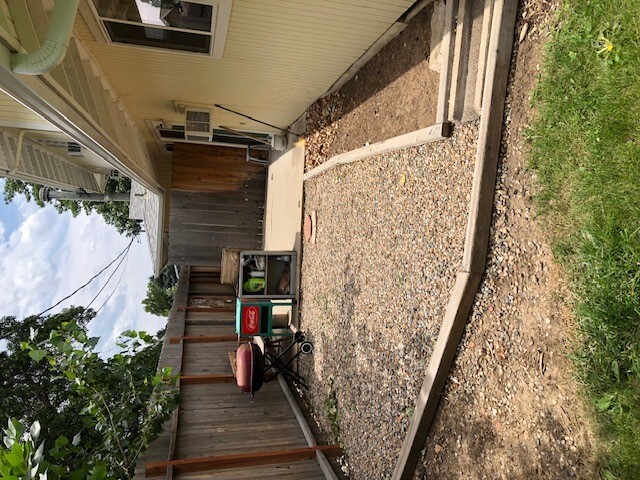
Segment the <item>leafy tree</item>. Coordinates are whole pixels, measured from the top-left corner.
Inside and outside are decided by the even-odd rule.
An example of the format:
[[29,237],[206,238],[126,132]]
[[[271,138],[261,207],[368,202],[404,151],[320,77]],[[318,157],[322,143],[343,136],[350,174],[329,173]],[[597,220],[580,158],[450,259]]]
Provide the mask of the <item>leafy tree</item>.
[[3,446],[0,446],[0,478],[32,480],[106,480],[107,471],[106,466],[102,463],[91,468],[85,463],[80,469],[70,470],[59,463],[59,459],[84,451],[79,445],[81,436],[76,435],[71,444],[65,436],[59,436],[52,448],[44,441],[38,441],[41,437],[41,425],[37,420],[26,430],[21,423],[14,419],[9,419],[7,428],[3,430]]
[[[162,335],[151,336],[143,332],[125,332],[117,342],[120,352],[105,360],[94,350],[99,338],[87,336],[86,323],[96,315],[79,307],[74,307],[59,314],[41,318],[30,317],[21,322],[12,317],[4,317],[1,321],[8,346],[2,361],[11,369],[3,370],[2,415],[18,419],[22,425],[35,424],[34,418],[41,417],[42,430],[38,437],[51,447],[44,453],[50,478],[107,479],[132,478],[137,457],[161,431],[162,425],[175,406],[176,390],[169,368],[156,373]],[[13,449],[22,449],[23,467],[28,467],[28,454],[36,452],[35,438],[32,446],[22,441],[10,445],[5,441],[8,452],[0,450],[0,479],[4,474],[2,468],[8,468],[4,460],[18,462],[18,456],[11,456]],[[16,358],[20,361],[27,375],[19,374]],[[44,386],[34,385],[34,374]],[[40,398],[44,392],[47,401]]]
[[[74,322],[83,328],[95,315],[92,310],[84,311],[83,307],[73,307],[58,314],[42,317],[30,316],[21,321],[13,317],[7,316],[0,319],[0,338],[7,342],[5,351],[0,352],[0,419],[15,418],[27,425],[39,420],[43,426],[40,438],[52,446],[61,432],[71,432],[80,434],[87,447],[99,441],[99,435],[92,426],[87,424],[77,413],[84,407],[81,401],[73,392],[68,381],[52,372],[48,364],[36,362],[21,346],[22,342],[29,341],[31,331],[38,331],[34,341],[43,341],[66,322]],[[70,469],[79,468],[80,459],[70,456],[66,460]]]
[[41,187],[40,185],[34,184],[11,178],[5,178],[3,197],[6,204],[10,203],[16,195],[23,194],[28,202],[34,201],[38,205],[42,207],[45,205],[39,198],[38,194]]
[[[82,210],[88,215],[95,212],[101,215],[107,224],[114,226],[118,232],[129,236],[136,235],[141,232],[140,222],[129,218],[129,202],[105,202],[62,200],[52,202],[58,212],[69,211],[75,218]],[[40,190],[44,186],[19,180],[6,178],[3,195],[5,203],[10,203],[16,195],[24,195],[27,201],[34,201],[37,205],[44,207],[45,203],[40,200],[39,195]],[[108,180],[105,189],[106,193],[125,193],[131,190],[131,179],[123,177],[117,180],[113,179]]]
[[146,298],[142,301],[145,311],[155,315],[164,317],[168,316],[171,309],[178,279],[173,266],[167,266],[158,278],[150,277],[148,282]]

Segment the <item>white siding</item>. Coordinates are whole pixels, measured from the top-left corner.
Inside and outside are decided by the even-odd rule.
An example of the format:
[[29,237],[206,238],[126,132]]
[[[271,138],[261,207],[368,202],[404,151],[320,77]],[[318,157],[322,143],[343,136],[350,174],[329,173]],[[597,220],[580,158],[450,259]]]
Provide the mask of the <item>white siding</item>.
[[[155,176],[150,156],[135,123],[125,108],[88,50],[78,38],[73,37],[70,42],[68,52],[61,64],[42,77],[62,100],[85,118],[88,122],[111,142],[133,163],[135,172],[148,179]],[[4,20],[10,16],[19,42],[18,47],[21,51],[32,52],[40,49],[49,27],[49,14],[44,5],[50,6],[54,3],[41,0],[0,0],[0,12],[6,11]],[[0,29],[0,35],[10,47],[16,43],[6,29]],[[4,116],[0,113],[0,123]]]
[[[138,124],[150,148],[153,144],[153,134],[143,121],[150,119],[181,123],[183,119],[174,109],[173,102],[210,105],[221,104],[273,124],[285,127],[293,122],[307,107],[327,90],[414,2],[407,0],[234,0],[224,55],[220,61],[209,57],[163,50],[97,42],[85,21],[80,16],[76,23],[76,32],[87,45]],[[215,110],[214,123],[240,129],[262,131],[264,127],[220,110]]]
[[54,127],[40,116],[2,92],[0,90],[0,127],[10,127],[57,131],[58,129]]
[[[73,191],[82,188],[89,192],[98,192],[100,189],[94,172],[76,165],[38,145],[24,140],[21,152],[21,159],[18,167],[11,177],[49,186],[66,189]],[[15,164],[18,141],[18,137],[6,131],[0,131],[0,168],[11,171]]]

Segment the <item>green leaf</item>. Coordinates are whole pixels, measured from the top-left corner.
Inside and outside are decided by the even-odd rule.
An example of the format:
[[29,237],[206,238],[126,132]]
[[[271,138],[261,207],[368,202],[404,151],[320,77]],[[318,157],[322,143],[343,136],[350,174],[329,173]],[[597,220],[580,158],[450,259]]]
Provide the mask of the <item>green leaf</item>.
[[55,446],[58,448],[60,448],[68,444],[69,442],[68,438],[66,436],[62,435],[57,438],[55,442]]
[[72,441],[72,445],[74,446],[78,446],[79,445],[81,441],[81,437],[80,433],[78,433],[73,437]]
[[23,465],[24,463],[23,457],[14,453],[7,453],[5,456],[6,460],[10,463],[11,466],[15,467],[19,465]]
[[91,480],[105,480],[107,477],[107,470],[105,465],[101,464],[96,466],[90,471],[90,474],[88,478]]
[[139,337],[145,342],[150,343],[153,339],[153,337],[146,332],[142,331],[140,332],[139,333]]
[[615,396],[615,394],[607,394],[597,400],[596,405],[596,407],[599,412],[603,412],[609,409]]
[[33,350],[29,352],[29,356],[36,362],[40,362],[46,355],[46,351],[41,349],[36,349],[38,350]]
[[84,480],[86,477],[86,471],[83,469],[79,470],[70,473],[69,480]]

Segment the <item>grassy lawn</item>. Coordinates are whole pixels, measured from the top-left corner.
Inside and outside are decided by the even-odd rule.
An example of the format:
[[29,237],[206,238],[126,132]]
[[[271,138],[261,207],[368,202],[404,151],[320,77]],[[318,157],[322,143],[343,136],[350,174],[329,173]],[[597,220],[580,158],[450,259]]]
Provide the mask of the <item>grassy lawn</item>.
[[532,152],[531,165],[540,183],[539,204],[553,241],[556,258],[563,263],[573,280],[574,304],[579,333],[575,351],[575,363],[584,387],[584,393],[596,419],[602,451],[602,473],[605,478],[640,479],[640,0],[565,0],[560,25],[547,48],[544,73],[533,101],[539,115],[531,131]]

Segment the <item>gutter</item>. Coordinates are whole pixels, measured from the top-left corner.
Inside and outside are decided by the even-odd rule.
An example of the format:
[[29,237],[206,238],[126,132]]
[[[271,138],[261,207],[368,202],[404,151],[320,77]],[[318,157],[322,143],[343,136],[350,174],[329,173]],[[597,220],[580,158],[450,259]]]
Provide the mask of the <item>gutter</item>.
[[121,148],[108,137],[92,118],[63,98],[47,80],[49,74],[17,76],[10,68],[11,59],[15,55],[0,42],[0,91],[5,93],[31,110],[38,113],[42,118],[79,143],[103,158],[109,163],[129,177],[134,178],[141,184],[156,194],[163,194],[164,190],[159,185],[155,179],[143,171],[138,172],[133,162]]
[[14,73],[30,75],[41,75],[60,65],[66,54],[80,0],[58,0],[55,4],[52,13],[48,32],[40,49],[31,53],[12,53],[10,61],[11,69]]

